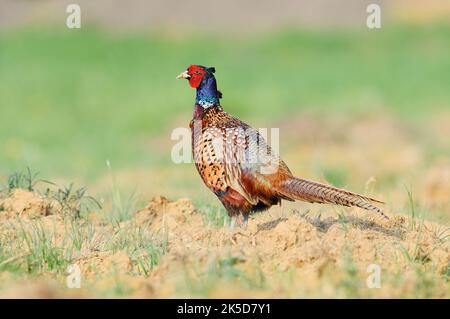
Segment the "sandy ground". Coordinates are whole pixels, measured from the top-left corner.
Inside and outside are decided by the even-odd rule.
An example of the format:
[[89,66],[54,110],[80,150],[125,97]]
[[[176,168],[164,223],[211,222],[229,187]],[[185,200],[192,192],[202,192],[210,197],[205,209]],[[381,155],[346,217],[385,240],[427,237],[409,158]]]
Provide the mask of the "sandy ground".
[[[332,297],[450,297],[450,286],[442,274],[448,270],[450,259],[450,246],[448,242],[448,227],[428,222],[421,223],[406,216],[389,214],[389,220],[358,210],[348,210],[345,215],[332,214],[327,217],[312,217],[297,211],[288,212],[281,210],[254,216],[246,229],[231,230],[227,227],[214,226],[188,199],[170,201],[163,197],[156,197],[144,208],[135,213],[131,220],[121,222],[118,228],[102,220],[97,212],[86,217],[92,226],[90,235],[82,236],[83,246],[66,257],[81,268],[82,289],[69,289],[65,287],[66,275],[46,270],[30,275],[19,275],[6,271],[0,273],[0,297],[88,297],[105,296],[105,291],[116,291],[121,286],[121,297],[159,298],[164,297]],[[74,230],[67,227],[67,218],[60,215],[60,207],[50,200],[24,190],[15,190],[12,195],[0,202],[0,239],[4,249],[10,249],[14,257],[0,263],[15,263],[19,265],[29,252],[25,246],[21,246],[21,236],[17,231],[17,222],[27,232],[33,224],[40,223],[46,229],[49,240],[59,247],[66,245]],[[136,271],[136,262],[125,249],[111,249],[108,243],[118,237],[118,229],[124,231],[127,239],[134,240],[134,229],[141,229],[153,236],[167,241],[167,248],[157,264],[146,276]],[[367,287],[368,268],[372,263],[381,266],[381,287],[373,289]]]

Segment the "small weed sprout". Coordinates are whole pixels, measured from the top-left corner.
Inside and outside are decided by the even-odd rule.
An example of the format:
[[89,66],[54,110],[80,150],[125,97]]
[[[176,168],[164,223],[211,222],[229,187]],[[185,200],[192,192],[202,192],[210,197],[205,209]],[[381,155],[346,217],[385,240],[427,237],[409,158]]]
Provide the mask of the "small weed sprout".
[[35,192],[35,186],[39,183],[43,182],[45,183],[54,184],[46,180],[36,178],[40,174],[37,172],[33,173],[29,167],[25,171],[15,172],[10,175],[7,180],[6,186],[2,187],[2,192],[9,194],[16,189],[23,189],[31,192]]
[[83,213],[92,209],[100,209],[102,208],[99,202],[93,197],[87,194],[87,191],[85,187],[75,189],[72,182],[69,186],[64,186],[59,188],[55,191],[48,190],[47,196],[55,200],[60,204],[61,208],[61,212],[63,216],[68,216],[74,218],[81,218],[82,214]]
[[413,198],[412,191],[406,186],[405,185],[406,192],[407,190],[408,201],[410,209],[409,211],[410,213],[411,218],[411,222],[410,227],[411,225],[411,230],[414,230],[416,227],[416,205]]

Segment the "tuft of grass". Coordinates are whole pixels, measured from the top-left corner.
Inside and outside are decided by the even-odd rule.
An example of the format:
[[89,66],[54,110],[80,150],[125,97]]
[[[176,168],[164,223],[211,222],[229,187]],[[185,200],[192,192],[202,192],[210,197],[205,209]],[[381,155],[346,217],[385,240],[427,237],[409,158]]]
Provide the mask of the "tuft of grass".
[[32,172],[28,166],[27,169],[23,171],[14,172],[8,176],[7,182],[5,186],[1,188],[2,192],[7,192],[5,193],[10,194],[13,190],[18,189],[24,189],[34,193],[35,187],[38,183],[43,182],[51,184],[54,184],[46,180],[40,179],[37,178],[39,174],[38,172]]
[[[29,167],[25,171],[15,172],[8,177],[6,186],[0,189],[1,192],[7,196],[15,189],[22,189],[42,195],[57,202],[61,208],[61,214],[65,217],[80,218],[83,213],[102,208],[99,202],[92,196],[87,194],[87,189],[84,187],[76,188],[72,182],[67,186],[59,186],[52,182],[47,180],[37,178],[39,173],[33,173]],[[51,185],[42,192],[35,186],[39,183],[45,183]]]
[[44,227],[40,221],[30,223],[25,226],[19,219],[17,232],[19,240],[23,241],[23,247],[25,251],[23,259],[27,273],[40,273],[49,271],[51,272],[64,273],[69,263],[70,259],[65,253],[64,247],[56,244],[56,240],[52,231]]
[[111,164],[107,159],[106,164],[111,180],[110,193],[108,197],[109,201],[111,204],[106,215],[104,216],[106,221],[113,224],[117,226],[121,222],[129,220],[133,217],[133,214],[137,211],[138,205],[138,197],[135,190],[126,195],[121,191],[117,183],[115,176],[112,171]]
[[96,234],[96,230],[93,224],[89,220],[85,219],[67,219],[65,223],[65,231],[66,237],[65,241],[69,247],[70,251],[80,251],[84,248],[89,249],[95,248],[95,244],[94,239]]
[[406,192],[407,192],[409,208],[410,224],[411,231],[416,229],[416,220],[417,214],[416,203],[414,202],[414,198],[411,189],[409,188],[405,185]]
[[87,194],[87,189],[84,187],[79,188],[75,188],[72,182],[69,186],[65,186],[59,187],[56,191],[52,191],[49,189],[46,190],[46,196],[55,200],[60,204],[61,208],[61,212],[64,217],[81,218],[82,214],[88,212],[92,211],[94,209],[101,209],[102,207],[98,201],[94,197]]
[[130,223],[122,227],[118,224],[114,230],[115,234],[112,239],[108,248],[114,251],[125,250],[133,264],[134,270],[139,274],[148,276],[153,268],[157,265],[162,255],[167,251],[168,243],[167,233],[155,234],[149,232],[148,225],[140,226]]
[[225,209],[219,205],[204,204],[200,204],[198,211],[202,214],[204,223],[209,226],[220,228],[225,226],[229,224],[231,220],[227,213]]
[[403,255],[408,261],[409,263],[414,264],[420,264],[422,265],[426,263],[430,260],[428,254],[423,253],[421,238],[422,240],[423,228],[423,223],[421,223],[418,230],[418,234],[417,239],[415,243],[414,248],[412,252],[409,252],[407,248],[405,247],[400,243],[398,243],[398,246]]
[[424,265],[430,261],[429,254],[430,254],[441,245],[445,244],[449,238],[448,232],[448,228],[440,229],[436,229],[435,237],[439,240],[439,244],[435,245],[432,250],[427,253],[424,252],[422,241],[425,227],[425,216],[427,211],[423,209],[419,209],[415,201],[411,190],[407,187],[405,187],[407,192],[409,208],[408,209],[408,214],[410,218],[410,231],[417,231],[417,238],[415,243],[412,252],[409,252],[402,244],[398,243],[399,248],[402,253],[407,260],[413,265]]
[[121,222],[129,220],[132,218],[138,207],[138,197],[135,191],[131,192],[127,195],[117,189],[113,189],[110,202],[112,204],[109,210],[105,216],[105,220],[115,225],[119,224]]

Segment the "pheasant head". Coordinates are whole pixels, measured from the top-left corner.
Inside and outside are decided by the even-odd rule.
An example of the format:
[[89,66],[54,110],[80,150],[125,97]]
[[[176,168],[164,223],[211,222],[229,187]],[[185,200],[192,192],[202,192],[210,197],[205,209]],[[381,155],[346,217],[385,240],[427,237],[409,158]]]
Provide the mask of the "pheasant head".
[[192,65],[187,68],[187,70],[178,75],[176,79],[181,79],[183,78],[188,80],[191,87],[196,89],[196,103],[206,108],[216,105],[221,105],[219,100],[222,96],[221,92],[217,90],[216,80],[214,76],[215,68],[213,67],[208,67],[197,65]]

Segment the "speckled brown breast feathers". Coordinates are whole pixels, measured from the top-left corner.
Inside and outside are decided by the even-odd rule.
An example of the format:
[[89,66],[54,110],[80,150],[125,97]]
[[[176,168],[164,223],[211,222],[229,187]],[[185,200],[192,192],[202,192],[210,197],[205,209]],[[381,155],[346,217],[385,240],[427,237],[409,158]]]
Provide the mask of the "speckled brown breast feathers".
[[[274,187],[279,177],[284,175],[291,176],[287,166],[278,159],[272,152],[258,132],[251,127],[218,108],[214,107],[206,110],[200,119],[191,121],[193,156],[197,169],[205,184],[209,188],[218,196],[231,215],[242,215],[246,218],[250,212],[266,209],[272,205],[279,203],[283,196],[275,191]],[[259,167],[267,164],[260,160],[266,156],[266,162],[272,161],[281,163],[281,169],[277,170],[276,174],[260,176]]]

